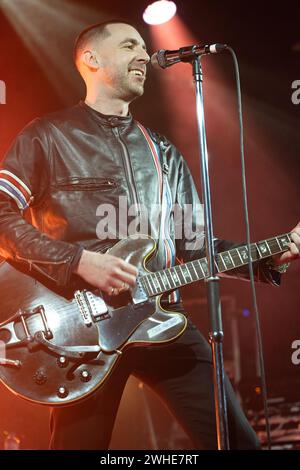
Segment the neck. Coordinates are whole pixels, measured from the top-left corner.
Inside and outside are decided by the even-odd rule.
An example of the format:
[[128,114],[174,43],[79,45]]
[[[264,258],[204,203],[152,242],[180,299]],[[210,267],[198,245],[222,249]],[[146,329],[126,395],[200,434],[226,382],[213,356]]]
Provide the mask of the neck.
[[97,111],[107,115],[127,116],[129,112],[129,103],[119,98],[111,96],[108,96],[107,90],[103,89],[99,89],[99,85],[97,88],[92,88],[88,87],[87,94],[86,93],[85,103],[89,106]]

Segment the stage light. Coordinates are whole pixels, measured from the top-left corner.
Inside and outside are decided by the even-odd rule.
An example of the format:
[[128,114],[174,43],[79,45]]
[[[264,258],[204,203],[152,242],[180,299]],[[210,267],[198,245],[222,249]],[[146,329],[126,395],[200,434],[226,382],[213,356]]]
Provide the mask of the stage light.
[[143,18],[146,23],[152,25],[157,25],[165,23],[169,21],[175,14],[177,9],[176,5],[173,1],[165,0],[159,0],[149,5],[146,9],[143,14]]

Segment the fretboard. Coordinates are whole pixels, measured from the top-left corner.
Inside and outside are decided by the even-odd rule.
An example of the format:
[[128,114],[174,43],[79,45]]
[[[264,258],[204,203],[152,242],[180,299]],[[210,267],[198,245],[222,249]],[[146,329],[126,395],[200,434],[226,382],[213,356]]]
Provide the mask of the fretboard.
[[[192,261],[152,273],[141,276],[140,280],[146,293],[149,297],[156,296],[194,282],[205,279],[209,276],[208,264],[206,258],[202,258],[197,260]],[[251,262],[254,262],[288,250],[288,245],[291,241],[290,233],[286,233],[275,237],[254,243],[250,244]],[[222,273],[240,267],[249,263],[249,254],[247,245],[244,245],[219,253],[215,257],[215,261],[217,272]]]

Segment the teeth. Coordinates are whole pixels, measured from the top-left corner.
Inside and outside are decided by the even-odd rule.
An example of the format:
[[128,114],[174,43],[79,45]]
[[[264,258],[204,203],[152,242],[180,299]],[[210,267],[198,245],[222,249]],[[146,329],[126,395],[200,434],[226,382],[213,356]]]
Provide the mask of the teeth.
[[139,70],[131,70],[131,73],[132,71],[135,75],[142,76],[143,76],[143,73]]

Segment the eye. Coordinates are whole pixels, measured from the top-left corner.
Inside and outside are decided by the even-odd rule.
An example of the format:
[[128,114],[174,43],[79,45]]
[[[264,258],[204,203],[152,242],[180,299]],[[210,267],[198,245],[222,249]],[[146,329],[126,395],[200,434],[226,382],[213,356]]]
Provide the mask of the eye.
[[124,47],[124,48],[131,49],[131,51],[134,47],[135,46],[131,43],[127,43],[129,44],[125,44]]

